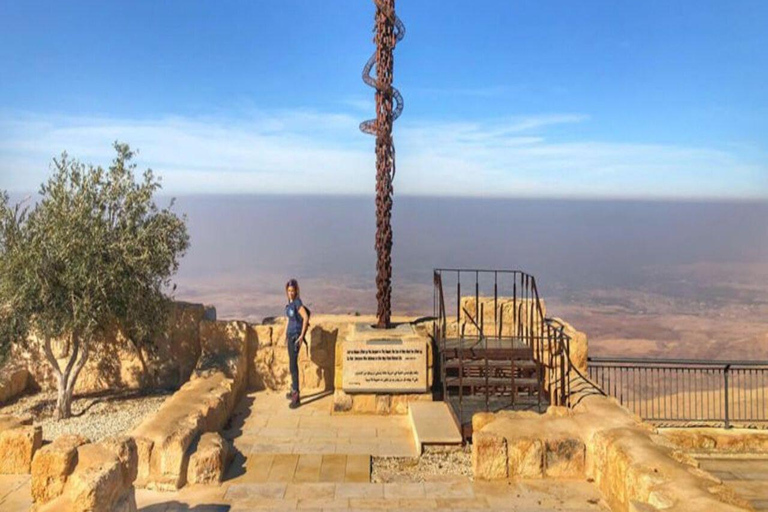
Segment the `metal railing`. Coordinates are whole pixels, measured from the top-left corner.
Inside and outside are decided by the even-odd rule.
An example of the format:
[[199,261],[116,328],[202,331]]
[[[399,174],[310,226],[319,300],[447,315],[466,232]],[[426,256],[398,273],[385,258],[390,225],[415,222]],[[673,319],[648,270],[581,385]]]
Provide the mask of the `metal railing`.
[[[439,352],[440,374],[444,398],[447,394],[445,357],[448,342],[462,354],[466,348],[482,349],[485,359],[484,377],[485,409],[489,410],[490,394],[495,391],[489,379],[489,350],[504,349],[528,350],[532,361],[538,362],[538,407],[543,405],[543,395],[548,398],[549,404],[568,405],[570,393],[569,373],[571,368],[569,353],[570,338],[564,331],[564,325],[545,317],[534,276],[517,270],[455,269],[434,269],[434,339]],[[463,407],[463,385],[461,379],[465,369],[459,368],[459,409]],[[455,292],[446,298],[445,289],[452,290],[455,285]],[[512,374],[514,380],[514,364],[511,364]],[[514,401],[514,390],[509,401]]]
[[723,424],[727,429],[735,423],[743,426],[768,423],[768,361],[710,361],[686,359],[662,359],[591,357],[587,359],[589,378],[604,391],[643,419],[657,424]]

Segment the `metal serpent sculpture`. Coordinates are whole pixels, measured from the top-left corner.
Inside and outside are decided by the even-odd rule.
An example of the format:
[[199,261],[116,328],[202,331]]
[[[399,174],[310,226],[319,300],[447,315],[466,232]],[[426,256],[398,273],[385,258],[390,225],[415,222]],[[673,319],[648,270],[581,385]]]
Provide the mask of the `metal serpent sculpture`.
[[[393,75],[393,51],[396,45],[405,36],[405,27],[395,13],[395,0],[373,0],[376,6],[374,41],[377,49],[364,66],[362,77],[365,83],[375,89],[376,111],[377,118],[360,123],[360,131],[376,136],[376,234],[375,247],[377,254],[377,327],[386,328],[390,326],[391,312],[391,284],[392,278],[391,251],[393,238],[391,224],[393,181],[395,173],[395,151],[392,135],[393,121],[399,117],[403,109],[403,99],[398,90],[392,87]],[[371,76],[375,66],[376,77]]]

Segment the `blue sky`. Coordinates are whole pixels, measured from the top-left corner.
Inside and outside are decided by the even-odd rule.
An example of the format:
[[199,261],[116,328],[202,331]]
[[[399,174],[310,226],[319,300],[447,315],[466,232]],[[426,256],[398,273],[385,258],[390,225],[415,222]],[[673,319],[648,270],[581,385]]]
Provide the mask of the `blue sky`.
[[[399,0],[397,7],[408,33],[395,53],[395,81],[405,98],[405,110],[394,131],[398,158],[397,193],[446,195],[668,198],[768,198],[768,1],[589,1]],[[360,81],[361,68],[372,51],[373,2],[363,0],[161,1],[0,1],[0,187],[16,192],[34,190],[49,172],[49,160],[63,150],[87,162],[106,164],[111,157],[110,141],[118,139],[140,149],[139,164],[162,174],[166,191],[173,194],[230,192],[368,194],[374,191],[373,139],[358,132],[358,122],[373,116],[373,92]]]

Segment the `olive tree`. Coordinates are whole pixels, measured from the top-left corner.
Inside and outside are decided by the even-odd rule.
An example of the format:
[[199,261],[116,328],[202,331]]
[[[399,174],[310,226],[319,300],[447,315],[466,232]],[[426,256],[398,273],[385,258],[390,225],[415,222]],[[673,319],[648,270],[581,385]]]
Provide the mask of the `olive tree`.
[[[167,208],[159,209],[153,198],[161,183],[149,169],[137,180],[135,176],[134,154],[127,144],[114,143],[117,155],[108,169],[85,165],[65,154],[53,162],[54,173],[41,187],[38,202],[25,208],[10,206],[7,193],[0,197],[0,319],[4,323],[0,333],[6,347],[11,343],[23,343],[31,332],[40,340],[44,354],[58,382],[57,415],[59,419],[70,417],[73,391],[80,372],[101,343],[115,342],[115,337],[108,336],[117,326],[140,355],[140,346],[163,327],[169,299],[166,294],[172,289],[170,280],[189,244],[185,219],[172,212],[173,200]],[[57,359],[52,346],[53,340],[64,340],[68,348],[63,360]]]

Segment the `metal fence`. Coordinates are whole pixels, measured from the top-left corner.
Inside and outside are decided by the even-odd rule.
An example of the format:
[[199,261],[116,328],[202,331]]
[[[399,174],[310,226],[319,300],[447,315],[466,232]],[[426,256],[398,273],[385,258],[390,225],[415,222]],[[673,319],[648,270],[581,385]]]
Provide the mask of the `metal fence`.
[[629,409],[645,420],[661,424],[721,424],[728,428],[735,424],[742,425],[768,424],[768,361],[712,361],[681,359],[618,358],[589,357],[588,362],[588,373],[591,380]]

